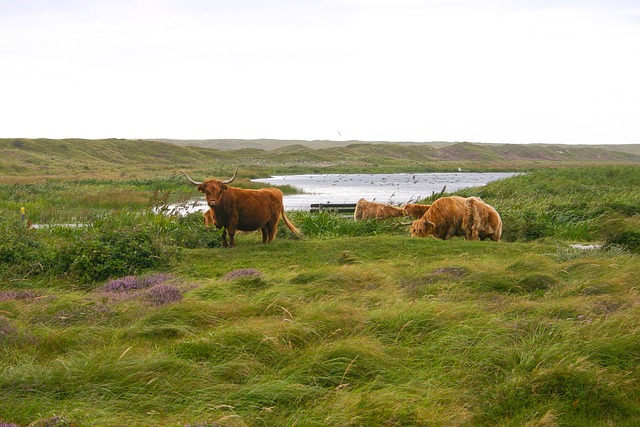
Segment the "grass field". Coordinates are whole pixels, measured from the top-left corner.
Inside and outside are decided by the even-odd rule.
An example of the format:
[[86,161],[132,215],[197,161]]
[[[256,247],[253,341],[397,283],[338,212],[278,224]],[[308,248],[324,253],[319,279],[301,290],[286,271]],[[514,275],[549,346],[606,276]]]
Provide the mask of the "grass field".
[[[505,234],[502,243],[410,238],[406,228],[395,221],[355,221],[329,214],[291,213],[290,217],[306,237],[298,239],[282,226],[274,243],[263,246],[258,232],[237,235],[237,248],[221,249],[219,231],[204,228],[199,214],[182,217],[157,214],[151,209],[193,195],[194,190],[175,179],[52,180],[41,183],[2,183],[0,259],[0,425],[43,426],[635,426],[640,423],[640,307],[638,263],[640,244],[640,169],[636,166],[602,166],[583,168],[543,169],[458,193],[481,196],[502,214]],[[41,223],[83,222],[83,227],[22,228],[16,214],[22,204]],[[570,243],[602,244],[602,249],[578,250]]]

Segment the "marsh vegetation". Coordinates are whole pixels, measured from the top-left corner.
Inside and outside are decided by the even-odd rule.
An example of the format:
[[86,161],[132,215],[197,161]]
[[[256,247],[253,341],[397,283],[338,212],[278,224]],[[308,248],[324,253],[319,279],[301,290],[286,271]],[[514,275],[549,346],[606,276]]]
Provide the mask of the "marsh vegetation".
[[[221,249],[219,231],[205,228],[200,213],[180,217],[157,208],[193,197],[192,188],[170,173],[151,179],[110,178],[1,183],[0,195],[0,424],[75,426],[256,426],[260,425],[299,426],[471,426],[636,426],[640,421],[640,307],[638,264],[640,245],[640,169],[636,165],[540,169],[456,194],[480,196],[500,212],[504,223],[503,243],[409,238],[407,229],[396,221],[356,221],[327,213],[294,212],[289,217],[306,236],[299,240],[282,225],[274,242],[263,246],[259,233],[240,234],[235,249]],[[31,221],[51,226],[26,229],[18,216],[23,205]],[[602,243],[602,249],[578,250],[570,243]],[[58,227],[66,223],[83,223],[84,227]],[[252,185],[246,177],[238,185]]]

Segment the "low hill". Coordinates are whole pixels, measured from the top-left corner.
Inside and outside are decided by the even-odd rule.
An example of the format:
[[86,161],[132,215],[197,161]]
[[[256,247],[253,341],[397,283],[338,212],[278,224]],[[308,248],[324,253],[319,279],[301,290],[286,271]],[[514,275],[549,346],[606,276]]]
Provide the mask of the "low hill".
[[[247,148],[258,149],[267,151],[294,145],[304,146],[312,149],[335,148],[361,144],[376,145],[397,145],[404,146],[413,145],[422,146],[426,145],[435,148],[442,148],[457,144],[461,142],[433,141],[422,142],[400,141],[367,141],[351,140],[343,141],[321,140],[293,140],[259,139],[248,140],[244,139],[202,139],[198,140],[188,139],[152,139],[155,141],[166,142],[180,146],[189,146],[207,148],[211,148],[222,151],[238,150]],[[597,148],[609,151],[621,152],[640,155],[640,144],[581,145],[547,144],[505,144],[466,142],[478,146],[496,146],[513,145],[529,147],[560,146],[570,148]]]
[[272,150],[293,145],[299,145],[314,149],[344,147],[355,144],[382,144],[387,145],[391,144],[396,145],[428,145],[437,148],[453,144],[452,142],[447,142],[437,141],[420,143],[412,142],[359,141],[357,140],[337,141],[325,140],[288,140],[266,139],[245,140],[243,139],[215,139],[193,140],[169,139],[159,139],[156,141],[167,142],[181,146],[194,146],[206,148],[211,148],[223,151],[236,150],[246,148],[253,148],[265,150]]
[[99,173],[103,177],[115,178],[166,177],[183,170],[194,171],[207,176],[228,175],[236,164],[242,166],[241,175],[254,177],[280,173],[381,172],[407,171],[412,172],[447,171],[459,169],[480,171],[487,170],[522,170],[540,167],[570,166],[592,164],[640,164],[640,155],[629,151],[615,151],[593,146],[493,144],[459,143],[444,145],[397,143],[352,143],[323,148],[312,148],[303,143],[284,145],[267,150],[248,145],[234,150],[224,150],[152,140],[131,140],[117,139],[95,140],[73,139],[54,140],[48,139],[0,139],[0,181],[20,181],[47,178],[90,178]]

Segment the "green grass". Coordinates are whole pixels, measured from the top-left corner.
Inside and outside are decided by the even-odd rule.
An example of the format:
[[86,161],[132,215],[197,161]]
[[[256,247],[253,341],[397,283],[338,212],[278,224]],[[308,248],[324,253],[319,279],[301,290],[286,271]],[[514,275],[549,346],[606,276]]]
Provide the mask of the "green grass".
[[[99,288],[87,289],[36,287],[36,295],[2,300],[0,307],[5,330],[14,330],[3,337],[0,394],[4,403],[0,418],[25,425],[44,414],[62,414],[77,425],[182,425],[210,420],[227,425],[446,425],[524,425],[552,410],[561,425],[633,425],[638,422],[638,332],[636,256],[620,253],[583,252],[568,262],[559,253],[565,246],[545,244],[442,241],[394,236],[358,237],[296,240],[279,238],[271,245],[261,245],[258,236],[245,235],[242,244],[232,250],[190,249],[173,270],[185,295],[183,301],[155,307],[139,296],[110,301]],[[224,278],[228,273],[245,267],[260,271],[260,279]],[[523,287],[523,277],[537,285]],[[352,262],[344,263],[344,252],[349,252]]]
[[[219,230],[204,228],[200,214],[178,217],[155,214],[151,198],[136,209],[118,209],[118,188],[140,191],[177,191],[178,183],[159,181],[122,181],[46,182],[43,189],[23,184],[4,184],[3,214],[27,200],[51,211],[51,218],[70,218],[61,202],[88,210],[86,227],[25,229],[6,214],[0,222],[0,422],[20,425],[127,426],[374,426],[634,426],[640,424],[640,354],[637,234],[640,178],[636,167],[608,166],[537,171],[459,193],[479,195],[498,209],[505,222],[505,240],[498,243],[413,238],[397,221],[358,221],[329,214],[290,213],[289,217],[306,235],[300,240],[282,226],[274,242],[263,246],[259,233],[239,233],[235,249],[220,249]],[[578,250],[568,245],[575,241],[611,244],[599,250]],[[118,291],[107,291],[114,278],[137,286]],[[88,190],[96,197],[78,201]]]

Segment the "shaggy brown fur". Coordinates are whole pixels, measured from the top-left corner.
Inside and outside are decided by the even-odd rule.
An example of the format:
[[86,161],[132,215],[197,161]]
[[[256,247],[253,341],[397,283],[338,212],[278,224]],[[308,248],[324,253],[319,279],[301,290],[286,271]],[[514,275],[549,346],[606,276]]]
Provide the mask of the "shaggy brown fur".
[[[289,221],[284,210],[282,191],[276,188],[265,188],[256,190],[231,187],[222,181],[215,179],[210,179],[200,183],[192,182],[200,192],[204,193],[207,203],[212,211],[214,223],[218,229],[222,229],[223,247],[235,247],[235,235],[237,231],[248,231],[261,230],[263,243],[270,243],[274,238],[277,230],[277,226],[281,216],[290,230],[298,236],[302,236],[298,229]],[[229,236],[229,244],[227,240],[227,232]]]
[[210,226],[215,224],[215,220],[213,211],[214,210],[210,209],[204,212],[203,211],[203,215],[205,226],[206,227],[210,227]]
[[481,240],[490,239],[496,241],[500,241],[502,230],[502,222],[500,216],[496,210],[481,199],[476,197],[469,197],[466,201],[468,212],[467,238],[471,240]]
[[371,219],[381,219],[395,217],[400,217],[404,216],[404,210],[401,208],[387,204],[367,201],[363,197],[357,202],[354,214],[354,220]]
[[414,218],[419,219],[428,211],[431,205],[423,204],[418,204],[408,203],[404,205],[405,216],[410,216]]
[[464,198],[455,196],[449,197],[442,197],[433,202],[430,208],[420,219],[413,221],[411,228],[411,237],[426,237],[430,235],[445,240],[457,236],[462,236],[466,237],[466,233],[468,209]]

